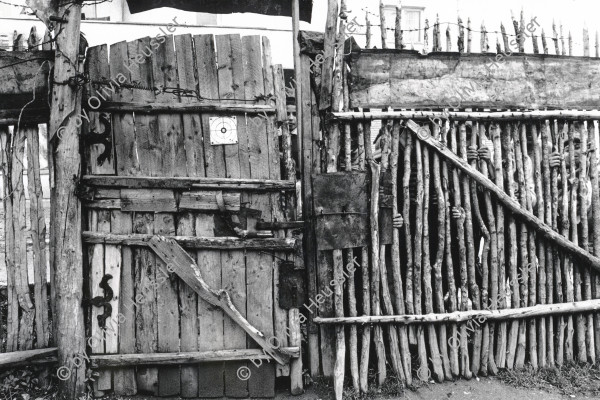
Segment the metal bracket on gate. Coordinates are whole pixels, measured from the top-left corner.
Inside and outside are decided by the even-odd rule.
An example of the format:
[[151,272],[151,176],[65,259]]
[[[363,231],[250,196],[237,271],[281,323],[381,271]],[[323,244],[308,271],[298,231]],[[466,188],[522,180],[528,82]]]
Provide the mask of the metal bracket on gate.
[[306,271],[303,269],[296,269],[293,261],[284,261],[279,262],[279,307],[288,310],[294,308],[300,308],[305,302],[306,295],[304,278]]
[[104,147],[104,151],[98,156],[96,161],[99,166],[103,165],[106,160],[110,161],[112,156],[112,126],[109,114],[101,114],[98,121],[103,125],[104,129],[101,133],[97,132],[93,129],[83,136],[83,141],[86,146],[90,146],[96,144],[102,144]]
[[98,322],[101,329],[106,329],[106,320],[111,316],[112,312],[112,306],[110,302],[113,298],[114,293],[112,288],[109,286],[108,281],[114,277],[110,274],[106,274],[102,279],[99,286],[104,292],[104,296],[97,296],[91,299],[82,301],[84,306],[88,306],[103,307],[104,309],[103,314],[97,316]]
[[216,221],[215,233],[218,236],[222,235],[227,236],[232,234],[232,233],[241,238],[258,238],[273,237],[272,231],[261,231],[257,230],[256,225],[262,215],[262,211],[246,207],[242,204],[238,213],[233,213],[227,210],[226,210],[222,192],[217,192],[216,199],[220,214],[219,214],[222,224],[220,224]]

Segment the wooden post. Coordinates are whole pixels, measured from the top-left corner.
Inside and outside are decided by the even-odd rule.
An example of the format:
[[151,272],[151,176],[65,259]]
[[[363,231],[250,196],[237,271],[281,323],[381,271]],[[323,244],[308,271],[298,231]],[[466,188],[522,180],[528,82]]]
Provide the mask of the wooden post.
[[396,9],[395,30],[395,48],[398,49],[403,49],[403,33],[401,29],[401,7],[397,5]]
[[560,51],[558,41],[558,34],[555,22],[553,19],[552,27],[553,31],[553,35],[552,39],[554,43],[555,50],[555,54],[558,55],[560,55]]
[[442,51],[441,42],[441,35],[439,21],[439,15],[436,15],[436,31],[435,38],[436,46],[438,46],[434,48],[434,51]]
[[365,48],[369,49],[370,47],[371,49],[371,23],[370,21],[368,12],[366,12],[366,17],[365,15],[366,23],[366,43]]
[[503,41],[504,47],[504,52],[507,53],[508,53],[510,49],[509,44],[508,36],[506,33],[506,31],[504,26],[501,22],[501,33]]
[[[571,182],[570,189],[570,217],[571,223],[570,236],[571,240],[575,245],[579,244],[578,213],[578,202],[579,182],[578,175],[580,176],[582,172],[577,170],[575,148],[574,144],[575,136],[575,131],[578,127],[574,123],[569,125],[568,135],[569,143],[569,177]],[[576,326],[575,330],[577,343],[577,361],[582,362],[586,362],[585,326],[583,316],[579,314],[575,318],[576,322]],[[571,261],[570,266],[570,270],[573,275],[574,291],[574,297],[575,301],[582,301],[581,280],[582,271],[577,263]],[[577,157],[580,158],[580,148],[577,152]]]
[[542,43],[543,51],[544,54],[548,54],[548,50],[546,38],[544,29],[542,27],[541,39]]
[[565,56],[566,54],[567,56],[565,45],[563,30],[563,27],[561,23],[560,26],[560,33],[561,51],[561,55]]
[[[442,269],[444,259],[446,235],[445,227],[446,213],[446,202],[442,185],[441,166],[439,155],[433,151],[433,185],[437,202],[437,248],[435,252],[435,257],[433,265],[434,290],[433,295],[434,305],[436,314],[445,312]],[[450,365],[450,360],[448,356],[448,350],[447,325],[440,325],[439,330],[439,347],[444,373],[447,380],[452,380],[452,373]],[[440,135],[440,126],[433,123],[433,134],[435,138],[439,139]],[[393,176],[393,183],[397,179]],[[393,206],[397,206],[395,200]]]
[[[542,151],[540,143],[541,139],[538,135],[537,130],[537,123],[534,122],[531,126],[532,131],[533,151],[533,174],[535,185],[535,196],[537,200],[537,205],[535,208],[536,214],[542,221],[547,223],[545,211],[545,202],[542,179]],[[538,262],[537,277],[537,284],[538,304],[546,304],[546,267],[547,265],[545,244],[541,239],[536,242],[537,248],[537,258]],[[546,334],[546,319],[538,319],[537,324],[538,336],[537,338],[538,364],[540,368],[545,368],[547,359]]]
[[[368,371],[369,359],[371,340],[371,329],[369,325],[365,325],[362,329],[361,340],[360,362],[359,373],[359,381],[361,393],[368,393]],[[361,250],[362,297],[362,311],[365,316],[371,315],[370,297],[369,255],[368,246],[364,246]],[[372,149],[370,135],[370,125],[359,123],[359,136],[362,131],[366,159],[368,164],[371,168],[372,156]]]
[[[371,196],[370,217],[371,239],[371,285],[370,289],[371,295],[371,310],[373,315],[377,316],[381,314],[379,297],[380,289],[379,248],[379,227],[378,223],[379,213],[379,186],[380,166],[369,158],[369,164],[371,175]],[[387,373],[386,368],[385,346],[383,341],[382,330],[380,326],[374,326],[374,341],[377,358],[377,368],[378,374],[377,381],[379,386],[382,386],[385,381]]]
[[572,53],[572,44],[573,44],[572,40],[572,36],[571,31],[569,31],[568,38],[568,55],[570,56],[574,55]]
[[457,44],[459,53],[463,53],[464,51],[464,27],[462,21],[462,20],[459,15],[458,18],[458,23],[459,29],[458,40]]
[[467,53],[471,53],[471,49],[472,37],[471,23],[470,18],[468,18],[467,23]]
[[[433,313],[433,293],[431,275],[432,269],[431,264],[429,234],[429,214],[430,192],[430,172],[429,149],[424,146],[422,159],[423,163],[423,205],[422,262],[424,297],[424,308],[426,313]],[[436,327],[431,324],[426,327],[430,353],[432,355],[428,358],[431,360],[435,377],[438,382],[444,381],[444,375],[441,356],[439,351]]]
[[[82,304],[83,280],[81,228],[81,204],[76,194],[77,179],[80,175],[80,129],[71,116],[78,116],[81,110],[81,93],[78,88],[62,84],[55,84],[53,89],[48,138],[49,155],[52,154],[54,184],[51,188],[51,219],[52,233],[50,246],[53,250],[51,264],[54,270],[52,289],[55,293],[55,326],[54,339],[58,349],[58,364],[64,366],[72,365],[73,356],[85,353],[84,336],[84,325]],[[59,22],[57,28],[56,47],[61,50],[56,52],[53,82],[63,82],[75,76],[79,71],[78,63],[81,13],[81,3],[60,3],[57,15],[64,16],[65,22]],[[78,368],[73,364],[70,379],[58,382],[59,397],[76,398],[83,394],[85,386],[85,364]],[[60,127],[62,135],[56,136]]]
[[380,25],[381,39],[382,43],[381,45],[383,50],[387,48],[387,30],[386,21],[385,17],[383,0],[380,0],[379,8],[380,12]]
[[[541,148],[542,172],[543,190],[545,198],[545,203],[544,211],[546,223],[552,224],[553,201],[551,187],[551,173],[549,163],[549,154],[551,150],[550,130],[549,121],[543,121],[541,129]],[[546,302],[551,305],[554,301],[555,282],[554,277],[554,267],[555,263],[553,253],[553,249],[546,242]],[[546,359],[547,363],[550,367],[554,367],[555,360],[554,345],[554,321],[553,317],[547,317],[546,346],[547,354]]]
[[[458,241],[458,256],[460,276],[460,290],[459,295],[460,303],[459,307],[461,312],[468,309],[467,260],[465,242],[465,218],[463,216],[456,221],[456,229]],[[468,340],[466,328],[466,324],[461,324],[459,337],[460,347],[460,372],[462,376],[468,379],[472,376],[469,365]],[[461,185],[459,178],[458,169],[452,168],[452,182],[453,186],[451,190],[453,197],[453,204],[455,208],[459,208],[462,212]],[[450,150],[453,154],[457,154],[457,143],[456,126],[453,124],[450,131]]]
[[525,33],[525,26],[524,13],[522,8],[520,15],[520,23],[519,32],[520,36],[518,38],[519,48],[519,52],[524,53],[525,51],[525,39],[526,37],[524,33]]
[[324,36],[324,51],[322,67],[321,84],[319,106],[319,110],[325,110],[331,106],[331,97],[335,51],[337,21],[338,17],[338,0],[329,0],[328,5],[327,18]]
[[[580,148],[580,168],[581,168],[579,184],[580,217],[581,231],[581,245],[584,249],[589,250],[588,204],[587,203],[588,194],[587,183],[590,181],[588,175],[588,122],[584,121],[581,125]],[[595,350],[593,322],[593,316],[589,314],[584,316],[585,322],[585,340],[588,357],[588,360],[595,360]],[[591,276],[589,268],[582,268],[583,280],[582,294],[584,300],[590,300],[592,297]]]
[[[454,268],[451,249],[452,245],[450,202],[449,175],[447,162],[441,157],[442,179],[442,189],[444,194],[445,210],[445,223],[444,228],[445,234],[444,259],[446,267],[446,276],[448,287],[448,308],[451,313],[457,311],[457,304],[456,287],[454,275]],[[459,376],[459,372],[458,337],[458,327],[455,323],[450,326],[450,335],[448,342],[450,349],[449,360],[452,377]],[[441,138],[442,143],[447,143],[448,125],[449,123],[447,119],[442,127]]]
[[[565,238],[569,237],[570,222],[569,213],[570,206],[569,201],[569,192],[566,163],[564,157],[562,157],[560,166],[561,184],[562,188],[561,215],[562,216],[561,233]],[[567,363],[573,361],[573,315],[566,315],[566,329],[564,319],[561,320],[559,336],[564,335],[566,330],[566,338],[564,348],[564,358]],[[565,277],[566,291],[566,301],[574,301],[574,293],[572,264],[568,255],[564,254],[562,256],[563,276]],[[565,122],[563,126],[563,130],[562,134],[558,136],[558,150],[559,154],[564,154],[564,143],[566,136],[565,130],[568,130],[568,124]]]
[[[424,198],[422,144],[419,140],[415,142],[416,163],[416,185],[415,216],[414,253],[413,290],[414,288],[414,309],[416,314],[423,314],[422,300],[424,296],[422,294],[422,283],[423,279],[422,272],[422,263],[423,255],[422,248],[423,220],[423,202]],[[418,376],[421,381],[428,381],[430,374],[428,367],[428,360],[426,348],[425,337],[422,326],[418,326],[416,330],[418,349],[419,365]]]
[[[598,121],[593,121],[592,124],[593,133],[590,141],[591,145],[590,150],[590,178],[592,190],[592,202],[591,206],[592,214],[592,238],[593,252],[596,256],[600,254],[600,194],[598,178],[598,148],[597,144],[598,130]],[[595,346],[596,358],[600,356],[600,316],[596,313],[594,317]],[[593,280],[592,293],[594,298],[600,297],[600,278],[597,274],[593,274]],[[596,33],[596,38],[598,37]]]
[[[496,204],[497,246],[497,250],[498,256],[497,260],[498,266],[498,308],[506,308],[506,293],[505,262],[505,239],[504,232],[505,228],[504,209],[500,204]],[[504,173],[502,163],[503,158],[501,140],[501,128],[497,123],[493,123],[490,129],[494,151],[494,157],[493,161],[495,173],[495,183],[500,189],[504,190]],[[498,328],[498,337],[496,351],[496,366],[499,368],[505,368],[506,363],[507,343],[507,324],[503,321]]]
[[424,36],[424,44],[423,48],[425,54],[426,53],[428,52],[429,32],[429,23],[428,19],[425,19]]
[[[392,233],[392,273],[395,297],[395,311],[402,314],[405,312],[403,284],[402,280],[400,264],[400,246],[399,229],[394,229]],[[392,207],[392,216],[398,214],[398,172],[399,150],[399,124],[395,122],[392,135],[392,155],[391,164],[392,186],[392,194],[393,198]],[[402,360],[405,376],[407,386],[412,384],[412,371],[408,341],[407,327],[399,327],[400,341],[400,347],[403,355]]]
[[588,31],[587,27],[584,26],[583,31],[583,38],[584,54],[582,54],[586,57],[589,57],[590,53],[589,52],[589,45],[590,40]]
[[533,34],[532,33],[533,49],[534,54],[539,54],[539,50],[537,38],[538,37]]
[[[302,73],[302,64],[300,58],[300,48],[298,40],[299,28],[299,0],[293,0],[292,17],[292,23],[294,62],[294,74],[296,82],[295,86],[296,106],[296,112],[298,147],[298,157],[299,167],[301,170],[303,163],[303,154],[302,150],[303,142],[303,130],[300,121],[302,121],[302,112],[303,112],[301,104],[302,98],[302,88],[301,81],[303,76]],[[295,179],[295,177],[286,177],[289,179]]]

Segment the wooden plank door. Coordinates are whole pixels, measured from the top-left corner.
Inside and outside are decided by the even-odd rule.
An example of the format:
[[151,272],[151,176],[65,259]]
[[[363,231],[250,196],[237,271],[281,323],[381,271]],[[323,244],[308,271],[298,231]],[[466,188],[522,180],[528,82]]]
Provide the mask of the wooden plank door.
[[[222,105],[275,105],[274,87],[283,87],[281,74],[273,74],[268,40],[259,36],[221,35],[182,35],[142,39],[93,48],[88,63],[90,72],[113,79],[112,87],[92,89],[102,91],[104,106],[111,106],[113,156],[109,164],[99,167],[96,159],[105,150],[99,145],[84,149],[87,174],[164,178],[157,185],[174,177],[281,179],[279,142],[274,113],[261,115],[239,111],[176,112],[165,109],[154,113],[133,112],[127,104],[151,103],[154,107],[181,105],[202,105],[207,102]],[[198,351],[236,350],[259,347],[241,328],[220,310],[202,300],[147,248],[125,245],[90,244],[88,248],[89,294],[101,296],[105,292],[99,285],[108,272],[114,277],[108,282],[114,292],[112,319],[120,312],[119,321],[111,331],[103,332],[96,317],[104,311],[93,306],[90,311],[88,335],[103,337],[92,349],[92,353],[168,353]],[[102,187],[92,189],[91,201],[86,202],[88,230],[116,234],[151,234],[207,237],[236,235],[226,221],[232,217],[203,203],[183,202],[181,198],[200,194],[214,204],[221,191]],[[259,367],[250,361],[223,361],[193,365],[141,366],[102,370],[95,389],[98,396],[111,390],[120,395],[149,394],[158,396],[256,398],[274,397],[275,375],[290,375],[288,364],[275,369],[275,363],[263,362]],[[283,346],[297,344],[300,337],[297,308],[293,318],[277,305],[278,260],[285,259],[286,253],[249,249],[201,249],[188,252],[200,268],[208,285],[228,291],[236,308],[256,328]],[[224,198],[239,198],[243,208],[252,209],[247,218],[240,217],[244,229],[254,231],[259,218],[252,216],[259,212],[264,221],[285,221],[287,217],[281,208],[280,193],[241,190],[222,193]],[[211,121],[224,117],[236,118],[237,144],[213,144]],[[283,238],[291,233],[282,230],[274,232],[275,237]],[[119,110],[109,101],[120,101]],[[250,371],[248,379],[243,375],[245,370]]]

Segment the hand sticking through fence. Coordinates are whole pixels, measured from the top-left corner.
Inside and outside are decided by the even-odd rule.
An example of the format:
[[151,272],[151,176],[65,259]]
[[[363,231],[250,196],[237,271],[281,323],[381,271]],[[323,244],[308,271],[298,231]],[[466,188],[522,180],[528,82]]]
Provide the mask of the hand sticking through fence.
[[400,229],[404,224],[404,220],[401,214],[397,213],[399,214],[394,215],[393,220],[393,227],[397,229]]

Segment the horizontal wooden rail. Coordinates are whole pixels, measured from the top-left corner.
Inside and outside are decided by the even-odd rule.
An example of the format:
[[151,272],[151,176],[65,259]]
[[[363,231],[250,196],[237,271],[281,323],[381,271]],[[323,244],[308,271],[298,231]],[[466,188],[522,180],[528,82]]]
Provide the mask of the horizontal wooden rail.
[[[241,350],[223,350],[199,352],[162,353],[146,354],[122,354],[90,355],[94,368],[146,365],[168,365],[191,364],[205,362],[216,362],[246,360],[270,360],[273,358],[260,349],[245,349]],[[300,355],[300,347],[287,347],[281,349],[284,353],[288,354],[290,358],[298,358]]]
[[[183,247],[198,249],[216,249],[227,250],[238,249],[261,250],[293,251],[296,243],[295,238],[267,238],[245,239],[234,237],[206,237],[184,236],[168,236]],[[82,236],[84,243],[135,246],[147,246],[153,235],[149,234],[118,234],[99,232],[83,231]]]
[[474,319],[496,321],[502,321],[546,316],[569,313],[576,313],[598,311],[600,310],[600,299],[575,302],[541,305],[512,309],[459,311],[450,313],[446,313],[417,315],[397,315],[375,316],[345,317],[336,317],[326,318],[316,317],[313,321],[318,324],[335,324],[333,325],[346,324],[350,325],[357,324],[383,324],[390,323],[407,325],[414,324],[423,324],[453,322],[463,322]]
[[359,112],[333,112],[332,117],[338,120],[376,120],[383,119],[390,120],[413,119],[417,120],[430,119],[451,119],[464,121],[469,120],[534,120],[557,119],[566,120],[589,119],[600,119],[600,111],[556,110],[549,110],[545,111],[527,111],[519,112],[515,111],[495,112],[466,112],[444,111],[381,111]]
[[553,244],[568,252],[571,256],[575,256],[596,270],[600,272],[600,259],[589,252],[568,240],[550,227],[528,210],[522,208],[518,202],[507,194],[484,175],[469,165],[466,160],[461,159],[444,144],[438,140],[430,136],[429,131],[422,128],[412,120],[408,120],[406,124],[410,131],[421,141],[425,143],[436,151],[447,161],[455,167],[462,171],[485,189],[494,194],[500,202],[512,212],[516,217],[520,218],[542,235]]
[[12,109],[0,110],[0,125],[11,125],[19,123],[19,117],[22,126],[28,124],[47,123],[49,120],[49,108],[34,108],[30,109],[27,108],[23,109]]
[[[244,349],[240,350],[223,350],[200,352],[163,353],[145,354],[126,354],[92,355],[88,358],[93,362],[95,368],[143,365],[170,365],[206,362],[215,362],[245,360],[268,360],[273,359],[260,349]],[[52,364],[57,363],[57,348],[40,349],[5,353],[0,353],[0,369],[21,367],[33,365]],[[291,358],[300,358],[300,347],[285,347],[280,349]]]
[[28,366],[36,364],[45,364],[57,362],[57,348],[48,348],[44,349],[40,349],[23,351],[4,353],[0,353],[0,368],[12,368]]
[[304,221],[258,221],[256,224],[256,229],[262,229],[266,230],[273,229],[299,229],[304,227]]
[[123,176],[108,176],[84,175],[82,178],[82,184],[95,187],[110,187],[114,189],[121,188],[138,188],[155,189],[159,188],[168,189],[204,189],[233,190],[240,191],[244,190],[251,191],[290,191],[295,190],[295,182],[288,180],[239,179],[225,178],[201,178],[179,177],[155,177],[139,176],[135,177]]
[[261,104],[241,104],[221,102],[207,102],[197,103],[155,103],[127,102],[102,102],[99,108],[94,111],[100,111],[116,113],[121,113],[132,112],[148,114],[155,113],[190,113],[213,112],[236,113],[275,113],[276,109],[272,106]]

